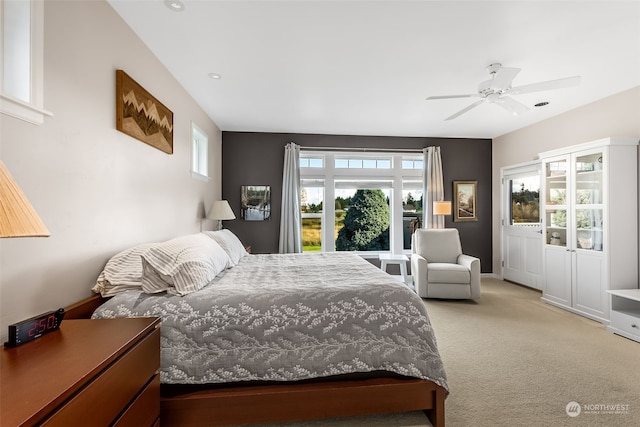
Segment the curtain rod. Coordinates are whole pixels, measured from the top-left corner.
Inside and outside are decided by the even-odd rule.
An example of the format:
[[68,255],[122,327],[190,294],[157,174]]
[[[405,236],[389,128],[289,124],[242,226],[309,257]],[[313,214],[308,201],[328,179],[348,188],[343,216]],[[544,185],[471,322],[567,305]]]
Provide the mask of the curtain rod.
[[406,149],[400,148],[396,149],[384,148],[366,148],[362,147],[358,148],[340,147],[322,147],[300,146],[300,149],[302,150],[331,151],[347,151],[356,152],[360,151],[365,152],[403,152],[418,153],[422,154],[423,153],[422,149]]

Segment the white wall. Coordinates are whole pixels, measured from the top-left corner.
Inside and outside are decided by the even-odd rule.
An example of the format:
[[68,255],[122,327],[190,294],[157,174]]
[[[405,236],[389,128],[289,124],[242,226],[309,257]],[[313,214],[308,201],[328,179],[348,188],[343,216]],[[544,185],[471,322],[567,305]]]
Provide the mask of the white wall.
[[[51,232],[50,238],[3,239],[0,243],[0,336],[6,339],[7,325],[35,314],[65,306],[91,294],[90,289],[109,256],[123,249],[141,242],[165,240],[177,235],[198,232],[205,208],[221,196],[221,133],[219,129],[105,1],[62,1],[46,0],[45,5],[45,64],[44,107],[55,114],[40,127],[0,114],[0,156]],[[169,155],[115,130],[115,69],[123,69],[174,113],[174,155]],[[207,183],[192,179],[190,173],[190,124],[192,120],[209,135],[211,181]]]
[[530,161],[536,159],[538,153],[550,150],[610,137],[640,137],[640,86],[623,92],[511,133],[493,139],[493,175],[492,180],[493,206],[492,212],[493,224],[493,272],[497,275],[501,275],[500,206],[500,168]]

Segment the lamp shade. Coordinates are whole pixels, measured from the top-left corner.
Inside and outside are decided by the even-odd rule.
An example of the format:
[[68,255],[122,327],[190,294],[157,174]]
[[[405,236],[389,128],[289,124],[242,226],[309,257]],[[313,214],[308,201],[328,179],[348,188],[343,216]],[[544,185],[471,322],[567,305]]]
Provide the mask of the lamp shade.
[[0,238],[15,237],[49,237],[50,233],[33,208],[22,191],[14,180],[2,161],[0,161]]
[[451,201],[437,201],[433,203],[433,213],[436,215],[451,215],[452,212],[452,208]]
[[213,203],[207,215],[207,219],[216,220],[231,220],[236,218],[236,217],[227,200],[220,200]]

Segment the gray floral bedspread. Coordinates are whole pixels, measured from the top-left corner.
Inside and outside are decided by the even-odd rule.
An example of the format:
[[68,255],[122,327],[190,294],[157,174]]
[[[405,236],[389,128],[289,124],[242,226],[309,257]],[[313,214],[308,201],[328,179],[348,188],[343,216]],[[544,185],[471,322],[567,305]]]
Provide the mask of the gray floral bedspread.
[[352,373],[384,371],[430,380],[448,389],[445,372],[424,303],[413,291],[357,255],[346,253],[318,253],[314,254],[270,254],[245,256],[236,267],[225,270],[203,289],[183,297],[164,294],[149,295],[138,291],[128,291],[112,298],[95,311],[93,318],[156,316],[161,318],[161,382],[171,384],[203,384],[255,380],[290,381]]

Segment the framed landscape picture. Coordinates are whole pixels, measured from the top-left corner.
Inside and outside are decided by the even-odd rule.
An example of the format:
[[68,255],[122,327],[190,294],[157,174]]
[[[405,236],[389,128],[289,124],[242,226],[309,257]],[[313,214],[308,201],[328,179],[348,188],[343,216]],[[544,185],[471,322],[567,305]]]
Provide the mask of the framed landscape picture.
[[173,154],[173,113],[122,70],[116,70],[116,129],[160,150],[169,154]]
[[454,205],[454,222],[477,221],[477,208],[476,204],[477,188],[477,181],[454,181],[453,185]]
[[266,185],[246,185],[241,187],[241,219],[248,221],[265,221],[270,220],[270,186]]

